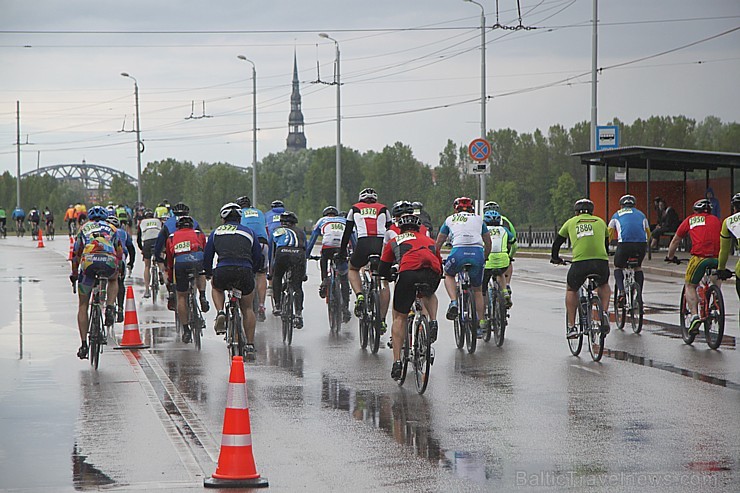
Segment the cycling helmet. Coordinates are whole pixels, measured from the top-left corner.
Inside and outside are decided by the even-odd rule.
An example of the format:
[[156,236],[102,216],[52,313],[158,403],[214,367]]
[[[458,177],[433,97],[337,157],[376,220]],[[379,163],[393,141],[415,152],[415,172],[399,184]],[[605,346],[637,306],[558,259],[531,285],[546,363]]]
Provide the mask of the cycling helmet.
[[165,206],[169,206],[170,204],[168,200],[166,199],[165,198],[162,202],[162,205]]
[[489,210],[484,213],[484,220],[487,225],[495,226],[499,226],[501,223],[501,214],[497,211],[493,210]]
[[275,208],[284,207],[284,203],[283,202],[279,200],[276,200],[271,203],[271,208]]
[[732,198],[731,200],[732,206],[739,210],[740,210],[740,193],[736,193]]
[[183,215],[184,216],[179,216],[176,222],[176,228],[179,229],[189,228],[193,228],[194,224],[193,218],[191,216]]
[[576,201],[574,205],[574,212],[579,213],[585,213],[592,214],[594,209],[594,203],[588,199],[584,198]]
[[111,215],[106,218],[107,222],[117,228],[121,227],[120,226],[120,222],[116,215]]
[[474,208],[473,203],[471,199],[467,197],[460,197],[456,198],[453,204],[454,210],[457,212],[467,211],[470,212],[474,212]]
[[697,201],[696,201],[693,206],[693,210],[698,213],[703,212],[710,213],[712,209],[710,201],[707,199],[701,199]]
[[108,211],[101,206],[94,206],[88,211],[87,215],[89,220],[96,221],[105,220],[108,216]]
[[242,213],[241,208],[238,204],[231,202],[222,206],[220,210],[220,217],[227,220],[231,216],[236,216],[241,217]]
[[636,198],[632,195],[627,194],[621,197],[619,202],[620,206],[625,207],[634,207],[636,203]]
[[106,208],[108,215],[112,215],[115,214],[115,209],[113,205],[108,205]]
[[180,217],[181,216],[188,215],[190,212],[189,206],[181,202],[179,202],[172,207],[172,213],[176,216]]
[[416,201],[412,202],[412,204],[413,208],[414,206],[414,209],[423,209],[423,203],[419,201]]
[[146,209],[143,214],[144,218],[153,218],[154,216],[154,212],[150,209]]
[[283,223],[292,224],[296,224],[298,223],[298,219],[295,213],[291,211],[286,211],[280,214],[280,222]]
[[405,201],[398,201],[393,204],[391,212],[392,217],[396,218],[400,218],[402,216],[406,214],[414,214],[414,207],[411,202]]
[[339,212],[337,208],[333,206],[328,206],[322,210],[322,216],[333,215],[335,216],[339,214]]
[[489,211],[499,211],[500,207],[498,203],[493,201],[489,201],[485,203],[484,208],[484,212]]
[[372,188],[364,188],[359,194],[359,202],[365,202],[372,203],[377,201],[378,196],[376,190]]
[[409,214],[407,213],[398,218],[398,227],[403,230],[404,229],[414,229],[418,230],[421,224],[421,218],[413,213]]
[[250,208],[251,206],[251,199],[247,196],[242,196],[238,198],[237,198],[235,202],[241,207],[244,208]]

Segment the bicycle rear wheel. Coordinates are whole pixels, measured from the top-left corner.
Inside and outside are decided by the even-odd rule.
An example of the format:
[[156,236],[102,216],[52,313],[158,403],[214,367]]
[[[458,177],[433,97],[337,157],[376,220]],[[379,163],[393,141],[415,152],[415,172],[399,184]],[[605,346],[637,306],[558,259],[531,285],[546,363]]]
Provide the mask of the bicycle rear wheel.
[[477,344],[477,337],[478,321],[476,315],[475,308],[474,295],[471,290],[463,294],[465,301],[461,313],[465,312],[464,320],[466,328],[465,333],[466,347],[469,354],[473,354],[475,352]]
[[201,351],[202,317],[194,293],[190,292],[190,326],[193,340],[196,350]]
[[99,305],[94,304],[91,307],[88,332],[89,348],[89,355],[90,363],[97,371],[99,364],[99,356],[102,349],[101,345],[102,323],[102,313]]
[[[500,291],[496,291],[496,298],[494,301],[494,314],[492,327],[494,336],[494,341],[498,348],[504,344],[504,336],[507,323],[507,312],[505,299]],[[492,330],[489,328],[488,333]]]
[[495,306],[496,290],[489,285],[487,292],[487,295],[485,299],[485,319],[487,320],[486,329],[484,336],[484,341],[489,342],[491,338],[492,332],[494,330],[495,316]]
[[421,314],[420,322],[413,339],[414,348],[413,355],[413,361],[415,373],[416,388],[418,393],[423,394],[427,387],[429,379],[431,364],[431,346],[428,336],[428,322],[425,316]]
[[598,295],[594,295],[590,304],[588,314],[589,314],[587,332],[589,352],[594,361],[598,361],[602,358],[606,334],[602,333],[602,319],[603,315],[601,302]]
[[640,285],[636,283],[630,287],[629,301],[630,305],[629,316],[632,329],[634,333],[639,334],[642,330],[644,311],[643,313],[642,295]]
[[691,345],[696,337],[696,333],[689,333],[691,315],[685,295],[685,285],[681,292],[680,303],[680,309],[679,314],[682,339],[686,344]]
[[327,307],[330,329],[330,333],[337,333],[341,326],[341,295],[339,283],[335,281],[333,277],[329,277],[328,280]]
[[283,343],[287,342],[288,346],[292,344],[293,328],[293,314],[294,308],[293,291],[286,282],[287,287],[283,292],[283,296],[281,297],[282,315],[281,314],[282,322]]
[[409,318],[407,321],[405,329],[404,338],[402,342],[401,355],[402,368],[401,375],[398,381],[398,385],[401,386],[404,384],[407,375],[408,365],[410,358],[410,353],[412,341],[413,319]]
[[461,291],[457,289],[458,312],[458,316],[453,320],[454,328],[454,332],[455,342],[458,349],[460,349],[464,346],[465,342],[465,335],[466,329],[465,325],[462,321],[461,315],[462,311],[462,300],[463,300]]
[[618,329],[622,330],[626,322],[627,311],[625,306],[627,302],[626,295],[622,306],[620,308],[618,301],[620,293],[615,282],[613,294],[613,302],[615,318],[615,321]]
[[370,314],[368,328],[368,340],[372,354],[376,354],[379,348],[381,325],[381,320],[379,294],[374,291],[370,297],[368,309]]
[[708,312],[704,324],[706,342],[711,349],[717,349],[721,344],[723,338],[725,321],[725,314],[723,297],[720,288],[714,285],[710,285],[706,291]]
[[[566,338],[570,351],[574,356],[578,356],[581,352],[583,341],[583,334],[584,328],[580,321],[586,319],[586,313],[585,315],[586,308],[583,304],[579,303],[577,312],[576,316],[579,323],[579,332],[578,336],[572,339]],[[568,328],[567,313],[566,316],[566,333],[567,335]]]

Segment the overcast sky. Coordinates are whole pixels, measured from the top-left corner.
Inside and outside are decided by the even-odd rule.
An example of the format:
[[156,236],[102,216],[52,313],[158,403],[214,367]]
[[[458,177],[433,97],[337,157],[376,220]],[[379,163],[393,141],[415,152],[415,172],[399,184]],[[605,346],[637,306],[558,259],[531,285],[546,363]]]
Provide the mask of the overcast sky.
[[[221,0],[113,1],[0,0],[0,171],[16,171],[16,100],[21,106],[22,173],[40,166],[83,161],[109,166],[136,175],[133,81],[119,75],[127,71],[139,81],[143,163],[169,158],[252,166],[252,96],[251,65],[236,58],[242,53],[257,66],[258,158],[285,149],[294,51],[297,55],[308,148],[332,146],[336,143],[336,86],[312,83],[334,79],[335,44],[317,35],[324,31],[337,40],[341,51],[342,144],[360,151],[377,150],[398,141],[411,146],[417,159],[434,166],[448,138],[465,145],[480,134],[480,7],[460,0],[288,1]],[[599,125],[616,116],[629,124],[638,117],[685,115],[700,121],[710,114],[727,121],[740,121],[740,30],[657,57],[651,57],[740,27],[740,0],[619,0],[600,3],[598,96]],[[488,129],[512,128],[522,133],[590,120],[591,0],[521,0],[522,25],[538,29],[515,31],[489,28],[496,23],[496,1],[479,0],[486,10]],[[499,0],[499,24],[509,26],[520,24],[515,0]]]

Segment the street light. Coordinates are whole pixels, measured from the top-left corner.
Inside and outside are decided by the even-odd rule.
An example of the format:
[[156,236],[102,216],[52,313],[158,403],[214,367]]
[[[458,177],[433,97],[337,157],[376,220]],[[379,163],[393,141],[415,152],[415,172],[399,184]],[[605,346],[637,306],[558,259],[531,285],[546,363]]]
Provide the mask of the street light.
[[134,77],[125,72],[121,72],[121,76],[132,79],[134,81],[135,93],[135,101],[136,115],[135,114],[136,123],[137,156],[137,175],[138,197],[138,202],[142,205],[142,189],[141,166],[141,160],[142,144],[140,134],[139,107],[139,103],[138,82]]
[[336,86],[336,117],[337,123],[336,136],[337,140],[336,145],[336,206],[340,211],[341,209],[340,199],[341,195],[340,191],[341,187],[341,114],[340,110],[341,106],[340,87],[341,87],[340,78],[340,50],[338,41],[331,37],[326,33],[319,33],[320,37],[333,41],[336,48],[336,58],[335,62],[336,66],[335,79],[334,83]]
[[[464,2],[471,3],[479,6],[481,10],[481,97],[481,138],[487,141],[486,128],[486,64],[485,49],[486,45],[485,36],[485,10],[482,4],[474,0],[463,0]],[[480,199],[483,204],[485,202],[486,180],[487,169],[481,174],[480,185]]]
[[252,203],[254,207],[257,207],[257,167],[256,169],[257,161],[257,119],[256,78],[256,67],[254,62],[242,55],[238,55],[237,58],[244,61],[249,62],[252,66],[253,97],[253,158],[252,162],[253,166],[252,191]]

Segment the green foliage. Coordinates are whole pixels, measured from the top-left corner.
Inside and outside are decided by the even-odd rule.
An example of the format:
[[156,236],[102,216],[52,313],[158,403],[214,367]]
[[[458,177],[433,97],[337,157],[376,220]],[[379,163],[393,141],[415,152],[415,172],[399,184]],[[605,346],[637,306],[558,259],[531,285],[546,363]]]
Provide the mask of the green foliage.
[[571,175],[567,173],[562,173],[558,178],[556,186],[551,189],[550,204],[553,216],[554,224],[561,225],[569,218],[573,216],[573,205],[581,195],[578,189],[575,181]]

